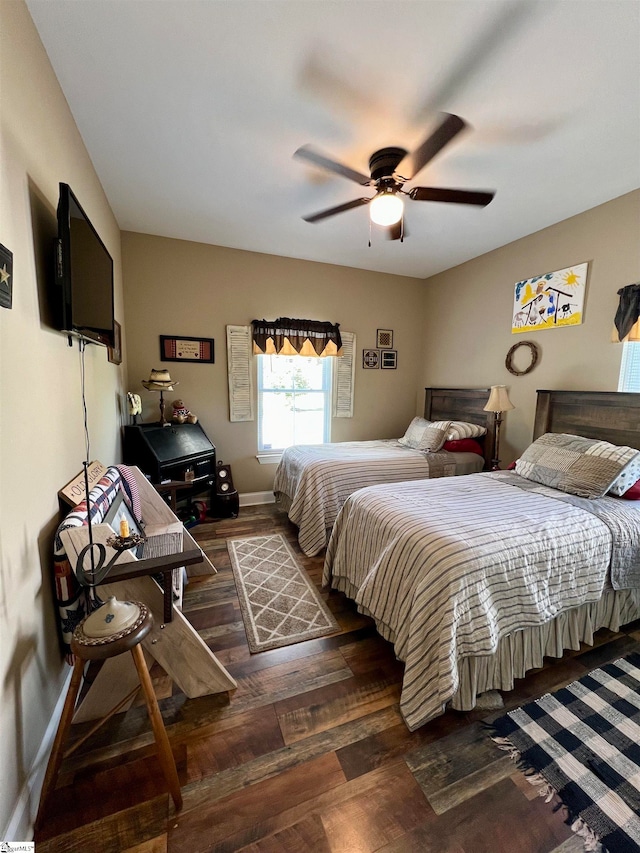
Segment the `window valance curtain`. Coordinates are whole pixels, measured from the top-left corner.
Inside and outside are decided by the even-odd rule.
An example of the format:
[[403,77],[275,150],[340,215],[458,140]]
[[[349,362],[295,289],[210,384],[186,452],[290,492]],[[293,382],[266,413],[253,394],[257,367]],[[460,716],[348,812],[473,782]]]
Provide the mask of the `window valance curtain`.
[[612,340],[621,342],[626,341],[640,341],[640,281],[617,290],[620,300],[614,320],[615,328]]
[[274,321],[252,320],[253,354],[267,354],[313,356],[342,356],[342,341],[338,324],[302,319],[280,318]]

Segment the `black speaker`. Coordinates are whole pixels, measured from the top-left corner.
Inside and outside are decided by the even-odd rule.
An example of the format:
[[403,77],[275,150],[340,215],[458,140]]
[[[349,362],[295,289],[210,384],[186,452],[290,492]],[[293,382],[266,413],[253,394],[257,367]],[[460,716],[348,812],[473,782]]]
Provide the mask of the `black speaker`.
[[239,497],[237,491],[234,487],[230,465],[225,465],[220,460],[217,464],[215,472],[215,493],[212,493],[212,516],[219,518],[237,518],[239,510]]
[[215,471],[216,485],[216,494],[227,494],[235,490],[232,479],[231,466],[218,461]]

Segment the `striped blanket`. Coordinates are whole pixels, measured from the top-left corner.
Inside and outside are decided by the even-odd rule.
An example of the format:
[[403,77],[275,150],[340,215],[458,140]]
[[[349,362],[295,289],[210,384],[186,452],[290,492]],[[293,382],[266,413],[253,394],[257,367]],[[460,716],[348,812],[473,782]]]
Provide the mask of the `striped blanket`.
[[299,545],[307,556],[317,555],[326,546],[331,529],[346,498],[358,489],[376,484],[447,477],[455,474],[481,471],[485,461],[479,455],[471,453],[452,453],[445,451],[430,453],[415,450],[399,444],[397,440],[376,440],[315,445],[300,445],[287,448],[276,471],[273,489],[277,499],[287,511],[289,518],[299,527]]
[[525,771],[527,779],[549,803],[557,795],[568,811],[571,828],[585,840],[584,850],[605,850],[611,853],[637,853],[640,846],[640,654],[634,653],[595,670],[564,688],[519,708],[496,720],[490,727],[495,743],[512,756]]
[[[505,471],[439,480],[367,488],[350,497],[337,518],[326,554],[323,583],[343,591],[374,619],[381,634],[394,644],[397,657],[406,662],[400,708],[411,731],[441,713],[458,687],[458,660],[464,657],[494,654],[500,638],[525,627],[543,624],[565,610],[600,598],[608,578],[614,541],[623,511],[636,542],[640,536],[640,509],[611,498],[598,498],[599,516],[555,497],[557,490],[540,486],[531,491],[516,487],[522,478]],[[610,504],[616,523],[607,525],[606,505]]]

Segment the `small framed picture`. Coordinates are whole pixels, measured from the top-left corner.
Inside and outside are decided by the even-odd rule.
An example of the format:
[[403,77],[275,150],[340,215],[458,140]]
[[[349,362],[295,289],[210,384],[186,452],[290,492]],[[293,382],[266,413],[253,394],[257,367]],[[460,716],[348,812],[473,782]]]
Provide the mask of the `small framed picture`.
[[397,350],[386,350],[381,352],[381,369],[397,369]]
[[376,345],[378,349],[393,349],[393,331],[388,329],[378,329],[377,334]]
[[114,320],[114,347],[109,346],[107,349],[108,353],[108,361],[119,366],[122,362],[121,326],[118,322]]
[[0,243],[0,306],[8,309],[12,309],[12,287],[13,283],[12,276],[13,253]]
[[363,352],[363,368],[368,369],[375,369],[379,368],[379,353],[377,349],[364,349]]
[[160,335],[160,357],[162,361],[172,361],[214,363],[214,339],[210,338],[189,337],[183,336],[168,336]]

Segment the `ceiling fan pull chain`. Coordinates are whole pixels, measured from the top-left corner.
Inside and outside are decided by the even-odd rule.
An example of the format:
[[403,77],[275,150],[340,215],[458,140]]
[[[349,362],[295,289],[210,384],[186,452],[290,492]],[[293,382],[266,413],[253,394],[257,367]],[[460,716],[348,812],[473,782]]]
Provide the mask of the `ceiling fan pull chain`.
[[371,239],[372,227],[371,220],[369,217],[369,236],[368,247],[371,248]]

